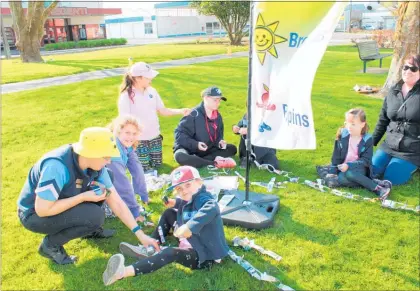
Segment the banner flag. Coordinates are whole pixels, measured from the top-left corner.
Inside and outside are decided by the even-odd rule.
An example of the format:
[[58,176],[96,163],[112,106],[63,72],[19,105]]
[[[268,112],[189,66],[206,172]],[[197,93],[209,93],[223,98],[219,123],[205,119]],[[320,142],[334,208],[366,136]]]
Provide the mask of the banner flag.
[[296,1],[292,2],[272,1],[253,3],[253,32],[252,78],[251,105],[252,110],[251,143],[254,145],[279,149],[316,149],[316,141],[311,101],[311,91],[315,74],[330,39],[347,3],[343,2],[318,2]]

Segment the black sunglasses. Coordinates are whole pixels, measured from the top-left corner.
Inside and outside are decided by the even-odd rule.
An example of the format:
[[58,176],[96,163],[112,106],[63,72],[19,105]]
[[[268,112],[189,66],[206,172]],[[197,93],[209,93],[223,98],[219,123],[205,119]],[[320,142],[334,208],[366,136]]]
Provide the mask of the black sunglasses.
[[415,66],[411,66],[405,65],[404,67],[403,65],[403,70],[406,71],[409,69],[410,69],[410,71],[414,73],[418,71],[419,69],[419,68]]

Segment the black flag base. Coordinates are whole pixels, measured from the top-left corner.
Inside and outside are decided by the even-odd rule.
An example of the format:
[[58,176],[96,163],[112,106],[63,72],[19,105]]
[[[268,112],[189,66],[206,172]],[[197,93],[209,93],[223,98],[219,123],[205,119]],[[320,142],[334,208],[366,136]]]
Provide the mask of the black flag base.
[[226,195],[234,195],[234,197],[223,209],[221,216],[225,225],[240,226],[249,229],[263,229],[273,225],[274,217],[280,206],[279,196],[249,192],[249,197],[247,201],[245,201],[245,191],[237,190],[231,190],[229,191],[225,191],[224,195],[220,201],[222,201],[223,197],[230,197]]

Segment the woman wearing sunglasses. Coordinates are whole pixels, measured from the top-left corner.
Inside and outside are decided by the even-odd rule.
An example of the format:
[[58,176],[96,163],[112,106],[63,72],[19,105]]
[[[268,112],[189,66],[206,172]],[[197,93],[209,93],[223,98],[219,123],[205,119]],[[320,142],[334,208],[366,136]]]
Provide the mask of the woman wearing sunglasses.
[[373,157],[373,166],[375,177],[391,181],[395,185],[404,184],[408,182],[412,175],[420,166],[420,74],[419,70],[420,64],[420,54],[416,55],[412,55],[405,60],[402,72],[402,79],[391,89],[385,98],[373,136],[373,142],[376,147],[386,132],[386,137],[384,141]]

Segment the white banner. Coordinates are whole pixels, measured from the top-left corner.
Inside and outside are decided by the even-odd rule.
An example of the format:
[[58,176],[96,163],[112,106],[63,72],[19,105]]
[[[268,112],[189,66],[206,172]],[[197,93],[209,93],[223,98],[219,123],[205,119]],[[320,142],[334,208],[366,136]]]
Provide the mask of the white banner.
[[254,4],[253,12],[253,45],[251,105],[252,109],[251,142],[254,145],[279,149],[316,149],[316,141],[311,101],[311,91],[315,74],[330,39],[347,3],[339,2],[280,2],[259,2]]

